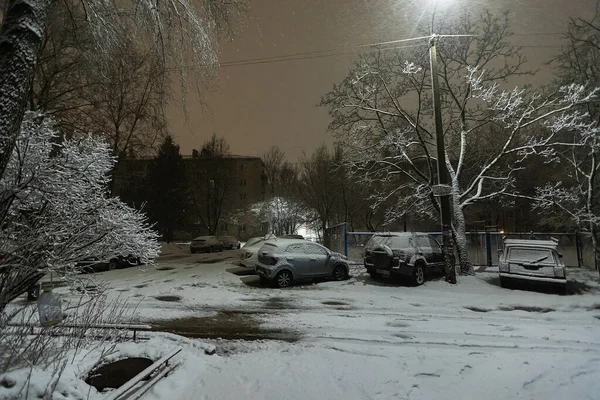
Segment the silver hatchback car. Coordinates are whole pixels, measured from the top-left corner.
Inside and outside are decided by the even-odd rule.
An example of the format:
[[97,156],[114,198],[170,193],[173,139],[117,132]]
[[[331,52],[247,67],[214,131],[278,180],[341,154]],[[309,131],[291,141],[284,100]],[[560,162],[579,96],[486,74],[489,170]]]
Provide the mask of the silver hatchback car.
[[297,239],[276,239],[266,241],[258,252],[258,261],[254,269],[264,283],[273,283],[278,287],[286,287],[296,281],[330,277],[335,280],[343,280],[349,278],[349,268],[346,257],[339,253],[332,252],[325,247],[310,241]]

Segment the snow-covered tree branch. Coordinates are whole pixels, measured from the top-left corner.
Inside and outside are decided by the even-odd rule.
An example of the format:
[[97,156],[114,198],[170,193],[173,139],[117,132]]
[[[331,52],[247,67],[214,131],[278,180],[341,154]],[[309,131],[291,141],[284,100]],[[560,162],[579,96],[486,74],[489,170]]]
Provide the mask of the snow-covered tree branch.
[[106,258],[111,256],[133,254],[145,263],[150,263],[158,255],[159,247],[156,234],[147,223],[145,215],[129,207],[118,199],[107,195],[107,187],[114,162],[107,145],[102,141],[91,136],[84,139],[52,143],[56,136],[52,121],[39,114],[27,113],[17,143],[4,175],[0,180],[2,235],[0,239],[0,250],[6,254],[0,264],[0,313],[8,303],[47,273],[54,273],[69,281],[74,280],[75,272],[72,268],[78,260],[91,256]]

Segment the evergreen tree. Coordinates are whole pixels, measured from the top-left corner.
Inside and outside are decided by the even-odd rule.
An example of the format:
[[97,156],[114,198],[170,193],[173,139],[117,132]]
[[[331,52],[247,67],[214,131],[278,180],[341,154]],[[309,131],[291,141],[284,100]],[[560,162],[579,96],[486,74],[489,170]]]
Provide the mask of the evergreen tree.
[[159,151],[150,168],[147,185],[150,190],[148,197],[148,208],[151,219],[157,224],[157,228],[162,234],[164,240],[169,244],[173,239],[173,232],[185,222],[187,190],[185,168],[179,146],[175,144],[173,139],[169,134],[161,145]]

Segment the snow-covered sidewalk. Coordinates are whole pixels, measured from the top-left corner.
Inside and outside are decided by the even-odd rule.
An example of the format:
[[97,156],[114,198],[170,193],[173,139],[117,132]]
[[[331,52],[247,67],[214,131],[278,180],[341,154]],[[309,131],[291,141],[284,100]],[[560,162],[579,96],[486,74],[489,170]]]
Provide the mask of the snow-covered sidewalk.
[[[532,399],[597,398],[600,391],[600,287],[593,274],[585,271],[572,272],[581,294],[569,296],[503,289],[495,285],[493,273],[483,273],[476,277],[459,277],[459,285],[450,285],[441,280],[430,281],[418,288],[387,281],[378,282],[361,273],[346,281],[299,285],[283,290],[260,287],[257,277],[244,274],[244,270],[225,263],[198,263],[196,258],[170,259],[144,271],[129,269],[97,274],[109,288],[109,295],[129,298],[137,308],[140,321],[205,339],[180,339],[186,350],[179,371],[161,382],[145,396],[149,399],[393,399],[502,399],[513,398]],[[177,341],[173,335],[153,334],[153,345],[161,348],[160,340]],[[206,343],[217,346],[217,354],[209,357],[200,351]],[[279,337],[285,340],[228,340],[245,337]],[[69,297],[67,289],[57,289]]]

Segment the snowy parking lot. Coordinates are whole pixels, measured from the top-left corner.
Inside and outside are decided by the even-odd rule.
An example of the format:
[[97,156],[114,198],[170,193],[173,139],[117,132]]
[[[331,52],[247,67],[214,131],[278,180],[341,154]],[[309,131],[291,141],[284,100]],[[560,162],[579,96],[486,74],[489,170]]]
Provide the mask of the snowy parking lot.
[[[154,329],[183,335],[193,339],[181,339],[188,350],[196,341],[215,345],[218,353],[213,356],[199,355],[181,366],[181,370],[158,384],[147,396],[155,399],[171,390],[170,398],[195,399],[439,399],[485,398],[560,399],[568,398],[595,399],[600,391],[600,287],[592,272],[572,271],[572,294],[567,296],[527,291],[500,289],[493,273],[479,273],[477,277],[460,277],[459,285],[449,285],[439,278],[414,288],[395,281],[374,281],[358,267],[348,281],[326,281],[279,289],[261,287],[258,278],[236,264],[237,251],[190,255],[184,247],[169,246],[155,267],[111,271],[89,276],[107,287],[110,297],[127,298],[139,321],[152,325]],[[73,295],[65,288],[58,288],[67,296]]]

